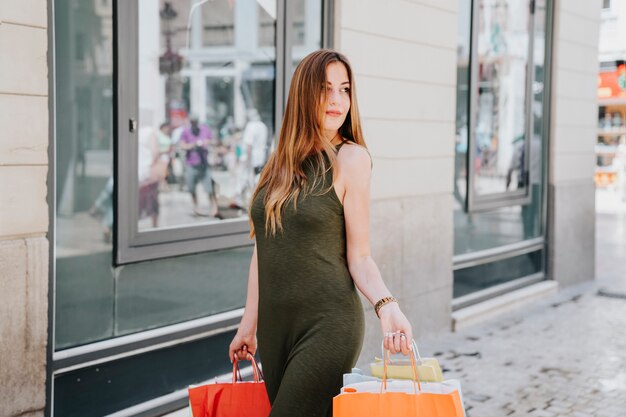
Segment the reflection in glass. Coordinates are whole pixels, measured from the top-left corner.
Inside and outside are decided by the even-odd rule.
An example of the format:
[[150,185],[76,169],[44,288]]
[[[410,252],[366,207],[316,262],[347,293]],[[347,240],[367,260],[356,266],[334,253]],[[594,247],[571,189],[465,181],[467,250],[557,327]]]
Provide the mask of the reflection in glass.
[[[113,334],[113,297],[114,285],[111,277],[113,210],[113,160],[112,85],[113,61],[112,1],[78,2],[67,0],[57,0],[55,4],[55,126],[56,215],[55,222],[55,345],[57,349],[73,344],[84,343],[109,337]],[[98,314],[85,314],[85,305]]]
[[[460,255],[485,250],[542,236],[543,178],[543,151],[544,138],[543,119],[545,67],[546,19],[546,0],[537,1],[534,16],[534,32],[533,53],[534,75],[531,110],[533,131],[529,145],[531,157],[527,165],[528,174],[520,173],[524,156],[521,144],[523,140],[513,141],[501,170],[495,177],[487,177],[484,164],[488,159],[476,159],[474,163],[479,184],[492,184],[491,191],[505,191],[508,179],[510,190],[530,185],[529,193],[532,200],[527,204],[510,206],[479,212],[466,213],[464,209],[467,199],[466,193],[468,169],[466,165],[468,144],[468,124],[469,116],[468,99],[471,8],[469,2],[459,0],[459,25],[457,83],[457,99],[454,200],[455,204],[454,218],[455,236],[454,255]],[[486,105],[493,111],[493,106],[487,99],[479,102],[477,112],[484,121],[488,120],[503,129],[501,113],[498,119],[480,107]],[[498,159],[504,152],[502,141],[484,141]],[[498,19],[504,19],[506,2],[501,2],[499,8],[492,8],[490,13],[498,15]],[[481,30],[486,32],[486,21],[495,23],[495,18],[482,18]],[[516,118],[524,117],[526,111],[523,107],[514,113]],[[525,83],[525,76],[516,78],[521,85]],[[493,95],[488,88],[482,95]],[[527,43],[519,47],[526,53]],[[509,95],[510,91],[500,88],[500,91]],[[479,135],[477,131],[476,138],[479,147]],[[494,40],[494,44],[503,44]],[[497,143],[498,147],[490,147]]]
[[246,218],[248,202],[261,170],[267,159],[274,131],[275,33],[276,6],[267,2],[216,0],[208,2],[139,0],[139,98],[138,165],[138,230],[145,230]]
[[[112,257],[112,224],[114,220],[113,184],[113,0],[92,1],[55,0],[55,171],[56,177],[54,350],[60,350],[236,309],[243,306],[251,247],[223,250],[114,267]],[[229,207],[239,199],[245,203],[267,156],[267,144],[274,135],[274,73],[275,11],[263,8],[268,2],[212,0],[197,9],[191,16],[191,31],[186,30],[190,5],[199,1],[170,1],[170,10],[161,2],[141,0],[139,74],[140,109],[137,139],[137,182],[141,185],[137,208],[141,210],[139,230],[212,221],[210,195],[201,181],[196,184],[199,209],[207,216],[194,216],[192,198],[185,182],[187,154],[181,147],[181,136],[188,130],[187,142],[194,143],[196,136],[202,138],[215,196],[221,213],[226,217],[245,216],[245,210]],[[216,5],[232,12],[236,22],[249,22],[232,28],[237,50],[232,46],[207,47],[204,35],[202,10]],[[249,33],[254,16],[258,16],[258,41]],[[169,53],[165,32],[171,32]],[[197,127],[193,126],[194,115],[198,118]]]
[[464,209],[466,202],[468,168],[467,163],[469,132],[468,120],[469,108],[470,51],[471,27],[471,2],[460,0],[458,4],[459,9],[457,55],[457,78],[456,107],[455,142],[455,158],[454,187],[455,209],[460,210]]
[[529,39],[529,23],[530,11],[527,1],[482,0],[478,13],[478,33],[477,46],[478,78],[476,88],[478,92],[476,115],[474,159],[472,162],[475,173],[475,190],[478,195],[487,195],[525,188],[527,184],[526,159],[526,97]]
[[293,36],[291,40],[292,48],[291,67],[289,76],[291,76],[299,63],[305,56],[321,47],[322,37],[322,27],[321,23],[322,15],[322,2],[318,0],[290,0],[288,6],[292,11],[293,21],[292,28]]
[[454,281],[453,298],[458,297],[524,277],[543,271],[543,250],[533,252],[497,261],[466,268],[454,271]]

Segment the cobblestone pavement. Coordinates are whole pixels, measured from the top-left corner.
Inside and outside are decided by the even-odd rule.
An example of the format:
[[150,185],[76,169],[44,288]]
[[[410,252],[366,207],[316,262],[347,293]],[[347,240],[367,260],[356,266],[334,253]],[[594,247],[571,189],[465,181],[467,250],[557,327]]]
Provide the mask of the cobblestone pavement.
[[[597,281],[565,288],[555,295],[478,325],[453,333],[437,335],[420,341],[420,349],[424,356],[437,355],[447,378],[455,377],[461,379],[467,417],[503,417],[507,416],[554,417],[566,416],[581,417],[626,417],[626,213],[597,213]],[[599,295],[605,292],[612,296]]]

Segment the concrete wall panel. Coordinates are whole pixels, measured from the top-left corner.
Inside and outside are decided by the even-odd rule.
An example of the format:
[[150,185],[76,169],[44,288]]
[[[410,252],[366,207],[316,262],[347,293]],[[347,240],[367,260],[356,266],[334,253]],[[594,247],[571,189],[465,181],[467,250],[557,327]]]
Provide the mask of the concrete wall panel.
[[47,145],[48,141],[48,101],[47,97],[8,95],[0,94],[0,124],[3,132],[0,136],[0,165],[43,165],[48,163]]
[[563,26],[562,37],[564,39],[594,48],[598,47],[599,34],[598,25],[598,18],[599,14],[583,15],[575,14],[566,10],[562,10],[560,18]]
[[401,157],[406,159],[449,157],[454,157],[454,124],[450,122],[437,122],[373,119],[364,119],[362,123],[366,142],[370,152],[374,158],[394,158]]
[[[342,36],[342,49],[349,57],[356,73],[364,75],[401,80],[418,81],[446,85],[454,85],[456,74],[456,56],[455,51],[442,48],[383,37],[367,33],[346,29]],[[375,51],[376,59],[372,59],[373,51]]]
[[562,286],[566,286],[593,279],[595,275],[595,185],[592,180],[588,179],[550,186],[549,215],[553,223],[549,246],[549,272]]
[[418,120],[450,122],[454,121],[454,107],[450,110],[450,105],[456,102],[456,90],[454,85],[436,85],[428,83],[415,83],[398,80],[368,77],[361,75],[359,79],[358,93],[359,97],[359,107],[363,118],[371,118],[393,120]]
[[372,199],[402,198],[412,196],[420,196],[452,192],[453,188],[453,173],[451,169],[453,162],[453,157],[443,157],[441,158],[407,159],[374,159],[374,165],[371,189]]
[[599,69],[598,55],[597,54],[598,49],[597,45],[594,47],[574,42],[562,38],[558,38],[558,50],[556,51],[557,59],[555,63],[556,69],[562,69],[576,71],[596,76],[597,77]]
[[568,154],[562,152],[553,162],[551,167],[552,175],[556,182],[560,183],[578,180],[593,180],[595,171],[595,156],[592,152],[577,154],[579,153]]
[[2,322],[0,329],[0,358],[3,358],[0,370],[0,416],[41,415],[45,404],[46,356],[48,319],[47,321],[48,243],[44,237],[20,240],[0,241],[0,270],[2,274],[0,281],[0,315]]
[[[3,63],[0,67],[0,93],[39,95],[44,96],[48,94],[47,67],[47,31],[43,29],[17,25],[4,22],[0,27],[0,55]],[[4,18],[0,13],[0,19]],[[10,65],[5,64],[10,61]]]
[[42,27],[47,27],[47,11],[46,2],[41,0],[2,0],[0,3],[0,20],[6,22],[17,23],[25,25],[30,25]]
[[[456,50],[456,13],[446,10],[406,1],[394,0],[387,1],[371,0],[342,0],[340,3],[342,24],[343,28],[374,34],[385,37],[398,39]],[[372,55],[376,55],[378,51],[372,51]]]
[[564,286],[594,278],[595,254],[595,218],[594,214],[595,198],[593,177],[595,169],[595,157],[594,148],[597,137],[597,102],[596,91],[592,86],[596,85],[598,74],[598,46],[596,42],[599,31],[600,0],[558,0],[555,6],[555,20],[553,70],[552,114],[550,144],[549,194],[548,208],[549,224],[549,252],[548,271],[550,276]]
[[46,199],[47,191],[47,166],[0,166],[0,220],[0,238],[4,237],[40,233],[46,233],[48,229],[48,207]]
[[594,152],[596,142],[590,139],[595,138],[598,130],[595,126],[589,126],[583,127],[563,125],[556,125],[554,133],[554,142],[559,146],[552,149],[558,149],[558,153],[569,154],[584,154],[588,155]]
[[404,284],[402,293],[404,297],[419,296],[424,293],[452,286],[453,282],[453,276],[451,268],[451,261],[453,254],[453,247],[454,235],[452,215],[452,197],[450,193],[406,199],[402,200],[403,212],[403,268]]
[[597,93],[598,83],[597,77],[590,77],[589,74],[576,71],[569,71],[562,68],[559,72],[559,76],[555,81],[553,87],[553,95],[561,98],[580,99],[588,100],[589,98]]
[[599,14],[602,2],[602,0],[557,0],[557,6],[559,7],[559,11],[567,12],[599,21]]

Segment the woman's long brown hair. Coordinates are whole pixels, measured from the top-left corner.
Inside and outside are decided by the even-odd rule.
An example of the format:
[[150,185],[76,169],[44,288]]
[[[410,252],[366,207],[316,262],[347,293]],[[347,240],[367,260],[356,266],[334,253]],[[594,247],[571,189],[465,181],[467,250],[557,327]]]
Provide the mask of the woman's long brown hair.
[[[344,140],[350,141],[365,147],[357,104],[355,84],[350,64],[344,55],[333,50],[323,49],[309,54],[298,64],[292,79],[288,99],[276,149],[272,154],[261,173],[259,182],[250,203],[250,209],[261,188],[266,188],[264,201],[265,213],[265,234],[274,236],[277,231],[282,231],[282,211],[286,204],[293,202],[295,208],[300,192],[305,194],[315,187],[315,182],[320,175],[315,175],[315,178],[307,178],[303,168],[304,159],[312,156],[317,159],[319,170],[318,174],[325,173],[329,169],[335,170],[335,149],[323,135],[322,123],[324,115],[326,99],[326,68],[330,63],[339,62],[345,66],[350,84],[350,109],[343,124],[339,129],[339,133]],[[255,235],[254,226],[250,218],[251,238]],[[330,164],[327,168],[323,153],[328,156]]]

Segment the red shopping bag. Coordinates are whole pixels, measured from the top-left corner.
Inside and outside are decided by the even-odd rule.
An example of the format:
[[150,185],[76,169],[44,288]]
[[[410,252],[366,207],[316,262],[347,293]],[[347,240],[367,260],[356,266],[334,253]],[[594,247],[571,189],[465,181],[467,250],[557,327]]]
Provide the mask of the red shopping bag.
[[190,408],[193,417],[268,417],[271,408],[262,375],[253,356],[249,354],[248,358],[252,363],[254,381],[242,381],[237,359],[233,360],[233,378],[232,383],[215,383],[188,387]]

